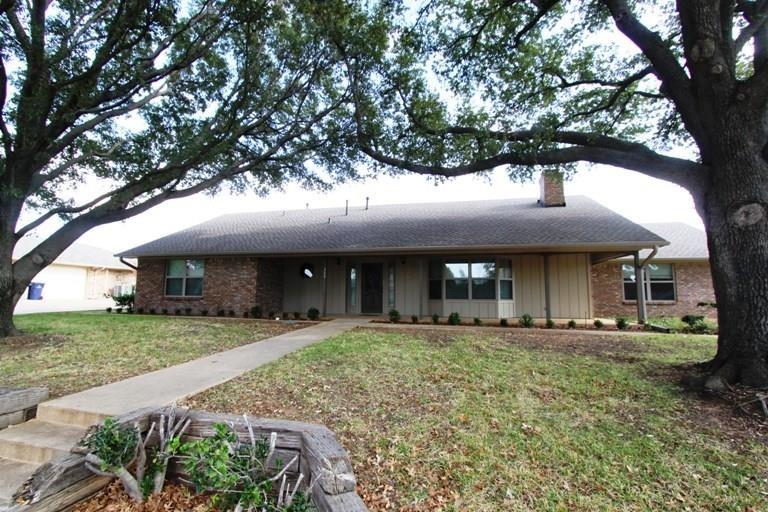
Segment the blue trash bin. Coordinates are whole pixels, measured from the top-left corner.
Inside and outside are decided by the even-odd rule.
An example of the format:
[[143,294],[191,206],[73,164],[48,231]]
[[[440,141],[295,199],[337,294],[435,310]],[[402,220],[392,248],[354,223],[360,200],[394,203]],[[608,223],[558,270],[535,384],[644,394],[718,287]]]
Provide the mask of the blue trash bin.
[[31,282],[28,287],[28,293],[27,298],[30,300],[42,300],[42,294],[44,283],[39,283]]

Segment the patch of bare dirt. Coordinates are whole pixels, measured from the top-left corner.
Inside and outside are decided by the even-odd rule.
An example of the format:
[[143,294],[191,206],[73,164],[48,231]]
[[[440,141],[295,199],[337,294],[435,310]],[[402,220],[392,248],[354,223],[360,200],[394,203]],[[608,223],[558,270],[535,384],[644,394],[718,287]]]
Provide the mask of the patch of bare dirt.
[[[558,352],[570,355],[591,356],[620,362],[631,363],[641,360],[639,356],[649,350],[646,346],[624,335],[610,335],[581,332],[577,330],[562,331],[538,329],[527,332],[516,330],[511,332],[500,329],[490,329],[472,332],[459,327],[455,329],[432,329],[399,327],[396,332],[420,338],[439,345],[449,344],[469,335],[477,335],[500,340],[513,345],[528,349]],[[391,328],[364,327],[372,330],[393,332]]]
[[22,335],[0,338],[0,348],[12,351],[22,351],[40,348],[46,346],[54,346],[62,344],[67,341],[67,336],[52,334],[38,334],[34,335],[26,334]]
[[179,512],[206,512],[212,510],[209,498],[204,496],[195,495],[185,487],[177,484],[167,484],[162,493],[150,497],[142,504],[135,503],[124,491],[120,483],[115,481],[94,496],[78,504],[73,508],[72,512]]

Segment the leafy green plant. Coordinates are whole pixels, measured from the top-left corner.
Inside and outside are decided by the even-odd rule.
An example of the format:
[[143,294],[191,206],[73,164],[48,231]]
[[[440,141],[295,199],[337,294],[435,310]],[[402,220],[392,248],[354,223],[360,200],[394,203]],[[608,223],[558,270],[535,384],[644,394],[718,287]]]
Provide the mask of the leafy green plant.
[[192,312],[192,308],[188,307],[184,309],[185,313],[187,316],[191,316]]
[[299,312],[294,312],[293,315],[294,319],[297,320],[301,320],[302,318],[302,314]]
[[459,313],[457,312],[453,312],[449,314],[448,319],[448,324],[453,326],[460,325],[461,321],[461,318]]
[[524,313],[520,318],[519,322],[521,327],[528,328],[533,328],[534,326],[534,321],[533,316],[527,313]]
[[[138,427],[133,427],[122,425],[112,418],[107,418],[104,423],[86,436],[81,444],[90,451],[85,458],[87,468],[93,473],[104,476],[115,476],[119,478],[127,494],[138,503],[143,502],[144,497],[139,483],[143,481],[146,459],[146,454]],[[136,475],[131,474],[127,468],[135,461]]]
[[155,315],[156,314],[156,310],[155,308],[151,308],[150,307],[149,312],[151,315]]
[[307,318],[312,321],[316,321],[320,318],[320,313],[318,309],[314,307],[312,307],[308,309],[307,314]]
[[567,325],[569,329],[575,329],[577,325],[576,321],[572,319],[568,321]]
[[688,334],[716,334],[716,328],[704,320],[703,319],[696,322],[691,325],[689,324],[682,328],[681,332]]
[[479,326],[482,324],[482,320],[478,317],[474,317],[476,318],[473,318],[473,322],[475,326]]
[[107,307],[106,309],[106,313],[112,313],[112,307]]
[[546,328],[549,329],[553,329],[555,328],[555,324],[554,320],[550,319],[547,319],[545,323]]
[[260,306],[256,305],[250,308],[251,317],[254,318],[261,318],[262,316],[262,311]]
[[509,325],[508,319],[506,318],[501,318],[500,321],[500,326],[504,327],[508,327]]
[[199,311],[200,316],[208,316],[208,311],[207,309],[203,309]]
[[144,308],[141,308],[141,307],[137,309],[137,314],[144,314]]
[[228,313],[229,317],[235,317],[236,315],[235,311],[232,309],[230,309]]
[[168,309],[166,308],[164,308],[161,310],[163,315],[167,315],[168,313]]
[[629,328],[629,322],[627,318],[623,317],[618,317],[615,319],[616,325],[616,327],[620,330],[625,330]]
[[440,323],[439,322],[440,316],[436,313],[431,315],[432,323],[436,325]]
[[412,315],[411,318],[412,323],[414,324],[418,324],[419,320],[419,317],[416,315]]
[[[292,493],[285,489],[285,472],[297,461],[298,455],[287,463],[273,476],[270,469],[275,461],[277,434],[273,433],[268,442],[255,436],[248,420],[244,415],[249,434],[249,442],[241,442],[237,434],[229,425],[218,423],[213,425],[214,434],[206,438],[189,442],[180,447],[182,463],[190,481],[198,493],[212,493],[214,505],[224,510],[261,510],[295,512],[302,512],[309,509],[309,502],[305,494],[298,491],[299,486],[295,485]],[[282,483],[275,498],[275,484],[282,479]]]
[[134,304],[135,300],[135,293],[131,292],[131,293],[112,295],[110,296],[114,301],[117,306],[126,307],[132,308]]
[[704,317],[705,316],[701,315],[688,314],[681,317],[681,321],[689,326],[693,327],[695,325],[704,321]]
[[598,329],[602,329],[604,327],[604,323],[599,319],[595,319],[593,323],[594,327]]
[[401,315],[399,311],[395,309],[391,309],[388,314],[389,319],[391,323],[399,323],[401,319]]
[[250,314],[249,316],[249,311],[245,310],[247,311],[243,311],[242,315],[244,319],[245,318],[249,318]]
[[122,307],[116,307],[114,311],[119,314],[122,313],[123,309]]
[[226,313],[225,310],[221,309],[220,308],[217,312],[217,316],[220,317],[224,317]]

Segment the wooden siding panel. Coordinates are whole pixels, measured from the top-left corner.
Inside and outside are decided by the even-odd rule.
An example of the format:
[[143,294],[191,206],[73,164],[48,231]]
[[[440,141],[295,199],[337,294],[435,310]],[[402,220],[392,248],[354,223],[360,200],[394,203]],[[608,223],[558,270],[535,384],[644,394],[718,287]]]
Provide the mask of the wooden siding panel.
[[591,317],[589,289],[589,267],[588,254],[561,254],[549,256],[550,288],[550,293],[552,313],[553,318],[571,319]]
[[545,316],[544,274],[543,257],[539,255],[515,255],[510,257],[514,279],[514,294],[515,304],[514,311],[516,317],[526,313],[540,318]]

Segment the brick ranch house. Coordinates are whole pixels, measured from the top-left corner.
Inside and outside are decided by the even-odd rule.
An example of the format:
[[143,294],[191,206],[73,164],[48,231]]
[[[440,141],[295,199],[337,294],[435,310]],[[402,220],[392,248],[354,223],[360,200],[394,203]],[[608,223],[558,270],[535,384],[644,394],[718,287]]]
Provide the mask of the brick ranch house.
[[[654,223],[643,226],[669,241],[670,245],[659,248],[658,252],[645,267],[645,294],[648,317],[678,317],[688,314],[699,314],[714,318],[717,310],[711,306],[715,301],[710,269],[706,235],[703,231],[682,223]],[[633,317],[637,312],[635,273],[632,258],[624,257],[593,265],[591,275],[595,316],[612,318],[618,316]],[[650,251],[641,251],[640,258],[648,258]]]
[[[395,308],[405,317],[438,315],[444,317],[455,311],[465,318],[515,318],[525,313],[541,319],[590,319],[609,310],[610,292],[594,292],[595,283],[614,289],[611,273],[620,265],[629,264],[634,270],[649,264],[640,254],[669,245],[666,239],[585,197],[564,197],[561,176],[551,172],[542,173],[540,200],[519,199],[283,211],[225,215],[126,251],[118,256],[138,258],[136,307],[146,310],[191,310],[194,315],[233,311],[239,316],[258,305],[263,314],[304,313],[314,306],[324,315],[382,315]],[[640,278],[635,287],[641,303],[635,306],[635,314],[644,315],[645,282]],[[622,312],[632,306],[625,300],[617,299]],[[631,257],[628,263],[606,263],[624,257]]]

